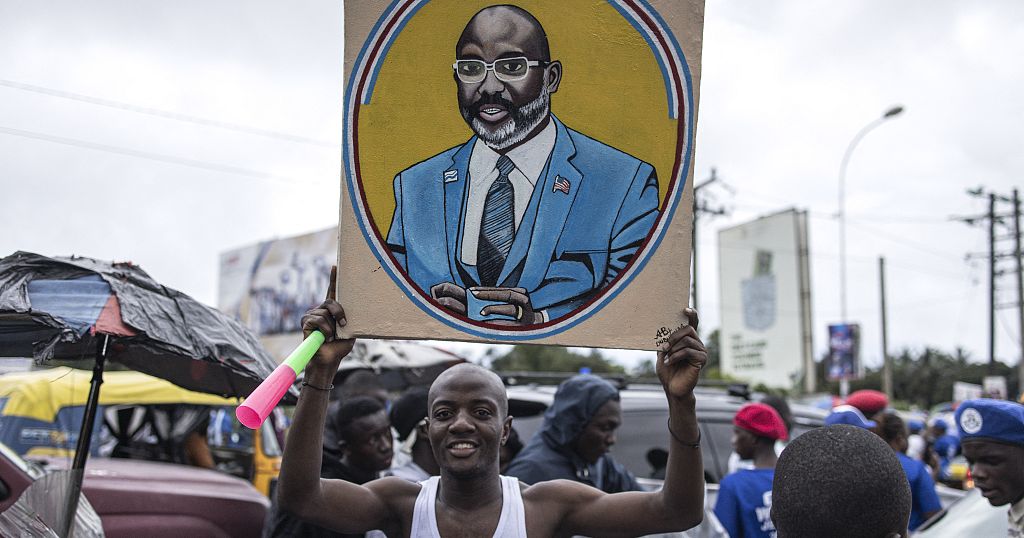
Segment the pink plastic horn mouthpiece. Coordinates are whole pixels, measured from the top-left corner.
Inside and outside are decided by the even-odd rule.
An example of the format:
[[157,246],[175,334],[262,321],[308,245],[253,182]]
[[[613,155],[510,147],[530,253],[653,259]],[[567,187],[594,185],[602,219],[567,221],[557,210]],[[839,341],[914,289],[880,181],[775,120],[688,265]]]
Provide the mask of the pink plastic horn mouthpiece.
[[324,335],[318,331],[313,331],[245,400],[242,404],[236,408],[236,416],[243,425],[254,430],[259,428],[295,381],[298,375],[302,371],[325,340]]

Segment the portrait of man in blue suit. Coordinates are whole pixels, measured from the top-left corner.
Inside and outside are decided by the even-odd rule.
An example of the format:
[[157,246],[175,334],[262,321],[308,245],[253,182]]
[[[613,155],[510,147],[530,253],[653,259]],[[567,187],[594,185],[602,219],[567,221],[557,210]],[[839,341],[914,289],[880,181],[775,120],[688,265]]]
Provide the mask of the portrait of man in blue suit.
[[659,191],[655,167],[568,127],[551,113],[551,99],[562,80],[563,66],[551,58],[546,33],[535,17],[517,6],[501,5],[484,8],[471,18],[457,42],[453,76],[457,89],[459,111],[475,135],[465,142],[400,171],[394,179],[395,209],[385,243],[410,280],[452,313],[476,320],[529,326],[564,317],[584,306],[623,271],[642,247],[659,215]]

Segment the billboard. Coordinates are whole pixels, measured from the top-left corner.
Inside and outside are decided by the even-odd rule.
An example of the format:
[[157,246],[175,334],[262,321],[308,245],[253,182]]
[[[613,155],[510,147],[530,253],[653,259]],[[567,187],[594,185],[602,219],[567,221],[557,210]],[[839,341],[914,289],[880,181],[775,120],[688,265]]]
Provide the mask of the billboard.
[[984,393],[984,389],[982,385],[958,381],[953,383],[953,394],[952,401],[956,403],[962,402],[969,399],[975,399],[983,397]]
[[860,356],[860,329],[858,324],[832,324],[828,326],[829,340],[829,354],[826,360],[826,371],[829,380],[846,380],[858,378],[862,375]]
[[689,257],[692,217],[692,164],[703,29],[704,0],[515,0],[507,3],[476,0],[363,0],[345,3],[345,80],[342,197],[340,209],[339,292],[347,299],[348,336],[530,343],[655,350],[665,335],[684,324],[689,282]]
[[301,341],[300,319],[305,311],[321,302],[328,287],[331,266],[335,264],[337,252],[337,228],[333,227],[321,231],[287,238],[270,240],[224,252],[220,257],[218,309],[236,318],[260,336],[262,342],[276,359],[281,360]]
[[[736,378],[773,387],[791,388],[804,378],[804,372],[814,372],[806,366],[811,361],[810,298],[806,212],[790,209],[719,231],[719,262],[721,313],[720,343],[722,372]],[[804,389],[813,390],[813,386],[804,385]]]

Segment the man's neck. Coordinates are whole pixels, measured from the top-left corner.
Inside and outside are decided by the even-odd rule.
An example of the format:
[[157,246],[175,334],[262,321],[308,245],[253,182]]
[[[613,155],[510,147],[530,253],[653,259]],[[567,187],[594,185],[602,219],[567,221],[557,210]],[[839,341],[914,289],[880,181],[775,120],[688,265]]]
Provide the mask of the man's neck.
[[343,456],[340,461],[341,464],[352,478],[352,482],[363,484],[375,479],[379,476],[377,471],[369,471],[359,466],[353,464],[348,460],[347,456]]
[[496,501],[500,501],[502,496],[500,476],[495,468],[493,473],[489,473],[472,478],[456,477],[442,470],[441,474],[438,497],[439,501],[446,506],[459,511],[468,511],[487,506]]
[[773,446],[768,447],[758,447],[753,458],[754,465],[756,469],[770,469],[775,467],[778,459]]

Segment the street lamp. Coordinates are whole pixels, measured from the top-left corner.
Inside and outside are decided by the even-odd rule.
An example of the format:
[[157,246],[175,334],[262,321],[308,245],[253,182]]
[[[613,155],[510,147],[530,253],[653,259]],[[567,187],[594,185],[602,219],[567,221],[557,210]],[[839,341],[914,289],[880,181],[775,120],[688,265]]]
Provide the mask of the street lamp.
[[877,118],[862,128],[851,141],[845,153],[840,166],[838,186],[838,214],[840,235],[839,239],[840,261],[840,291],[841,323],[847,323],[846,292],[846,252],[845,229],[845,177],[847,165],[854,149],[861,139],[870,131],[887,120],[901,114],[905,108],[901,106],[894,106],[885,112],[881,117]]

